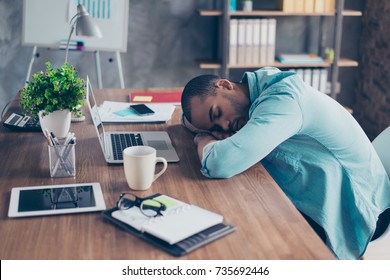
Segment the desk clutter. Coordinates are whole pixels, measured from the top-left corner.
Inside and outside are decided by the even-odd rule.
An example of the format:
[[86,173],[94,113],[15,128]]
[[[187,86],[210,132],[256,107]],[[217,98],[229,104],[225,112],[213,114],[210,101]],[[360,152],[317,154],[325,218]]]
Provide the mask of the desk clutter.
[[27,115],[23,115],[15,113],[13,113],[3,122],[3,126],[11,130],[14,130],[22,132],[41,132],[41,127],[39,121],[39,119],[33,119],[29,116]]
[[43,132],[48,142],[49,164],[51,177],[73,177],[76,175],[75,152],[76,138],[74,133],[69,132],[62,144],[57,138],[53,132],[49,132],[47,129]]
[[150,115],[144,115],[142,116],[138,114],[133,110],[130,109],[130,105],[137,103],[119,102],[109,101],[105,100],[98,108],[99,112],[101,116],[101,121],[105,123],[162,123],[166,122],[170,120],[175,109],[175,105],[168,103],[149,103],[148,107],[154,111],[154,114]]
[[[181,256],[209,243],[230,233],[235,231],[235,227],[224,223],[222,215],[213,212],[194,205],[189,204],[166,195],[159,194],[159,193],[143,198],[128,193],[122,194],[116,206],[102,212],[102,216],[134,235],[158,247],[175,256]],[[122,195],[131,195],[126,197]]]

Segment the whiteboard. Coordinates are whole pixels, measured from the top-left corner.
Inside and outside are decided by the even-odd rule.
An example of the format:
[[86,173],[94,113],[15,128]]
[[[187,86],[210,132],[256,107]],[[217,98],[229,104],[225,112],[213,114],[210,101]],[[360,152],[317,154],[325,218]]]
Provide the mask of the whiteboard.
[[103,38],[95,38],[83,36],[76,36],[74,31],[71,40],[84,41],[85,51],[112,51],[127,52],[127,46],[128,23],[129,7],[129,0],[24,0],[23,7],[23,25],[22,44],[24,45],[53,48],[59,48],[61,41],[66,42],[69,36],[70,30],[70,20],[77,12],[77,6],[79,3],[83,4],[100,28]]

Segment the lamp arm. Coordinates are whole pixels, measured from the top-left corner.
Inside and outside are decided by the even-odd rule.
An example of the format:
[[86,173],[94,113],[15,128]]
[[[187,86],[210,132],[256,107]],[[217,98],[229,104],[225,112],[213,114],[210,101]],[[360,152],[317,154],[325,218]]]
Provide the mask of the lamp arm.
[[69,36],[67,42],[66,48],[65,63],[67,63],[68,58],[69,46],[71,37],[75,28],[75,26],[76,22],[72,24],[70,34],[69,32]]
[[75,28],[76,22],[77,24],[77,19],[80,14],[81,13],[76,13],[71,19],[69,22],[71,24],[71,28],[67,42],[66,49],[65,63],[67,63],[68,57],[69,48],[70,40]]

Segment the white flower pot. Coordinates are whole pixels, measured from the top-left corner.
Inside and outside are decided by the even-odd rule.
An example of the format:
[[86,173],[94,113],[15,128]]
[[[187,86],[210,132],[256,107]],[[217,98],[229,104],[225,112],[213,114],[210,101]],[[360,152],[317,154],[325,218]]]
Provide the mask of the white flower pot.
[[53,132],[57,138],[65,138],[69,131],[71,122],[71,112],[68,110],[58,110],[43,116],[43,111],[39,111],[39,116],[40,124],[43,132],[46,128],[49,132]]

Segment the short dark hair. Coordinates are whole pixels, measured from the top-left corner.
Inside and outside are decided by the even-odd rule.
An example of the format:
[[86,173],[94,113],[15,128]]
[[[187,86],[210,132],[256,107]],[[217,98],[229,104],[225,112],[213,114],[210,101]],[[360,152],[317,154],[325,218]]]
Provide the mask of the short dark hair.
[[216,75],[200,75],[190,80],[184,88],[182,93],[181,102],[183,113],[189,122],[191,122],[191,99],[196,96],[202,99],[206,98],[208,96],[212,95],[216,96],[216,90],[217,88],[215,84],[220,77]]

